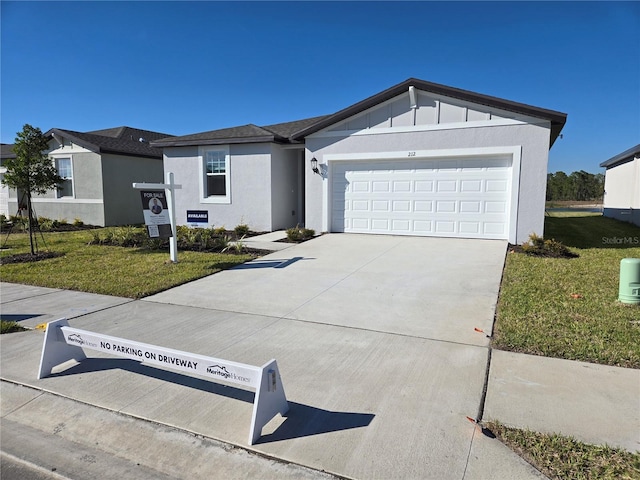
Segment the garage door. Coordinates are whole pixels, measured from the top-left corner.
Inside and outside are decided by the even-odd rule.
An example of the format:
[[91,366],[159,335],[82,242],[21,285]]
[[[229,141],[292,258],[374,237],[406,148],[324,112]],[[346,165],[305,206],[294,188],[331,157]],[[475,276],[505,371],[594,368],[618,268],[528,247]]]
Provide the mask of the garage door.
[[512,158],[477,158],[438,159],[403,161],[396,160],[345,162],[337,161],[332,163],[331,206],[331,230],[336,232],[396,234],[472,238],[508,239],[509,229],[509,206]]

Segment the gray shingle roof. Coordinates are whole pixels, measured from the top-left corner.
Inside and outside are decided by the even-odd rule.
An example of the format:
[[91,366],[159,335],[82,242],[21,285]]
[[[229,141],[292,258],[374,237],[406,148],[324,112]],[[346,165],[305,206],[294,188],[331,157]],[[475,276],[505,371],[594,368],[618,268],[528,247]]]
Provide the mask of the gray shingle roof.
[[640,144],[635,146],[607,160],[601,163],[599,167],[609,168],[631,161],[637,156],[640,156]]
[[324,118],[323,116],[282,123],[262,127],[252,124],[203,132],[181,136],[161,139],[151,142],[153,146],[158,147],[229,144],[269,142],[284,143],[290,143],[290,138],[291,134],[316,122]]
[[321,116],[310,118],[295,121],[276,124],[262,127],[265,129],[273,132],[281,136],[286,138],[290,138],[294,133],[298,131],[306,128],[328,117],[328,115]]
[[162,158],[162,150],[151,146],[150,141],[168,137],[168,134],[123,126],[109,129],[99,130],[88,132],[79,132],[70,130],[54,128],[48,131],[45,135],[50,136],[56,134],[68,138],[78,145],[98,153],[112,153],[125,155],[158,158]]
[[3,159],[7,159],[14,158],[17,156],[16,155],[13,151],[14,144],[0,144],[0,158]]
[[233,143],[251,143],[262,142],[287,141],[285,138],[270,131],[252,124],[234,127],[181,136],[160,139],[151,143],[155,147],[160,147],[198,145],[209,145]]

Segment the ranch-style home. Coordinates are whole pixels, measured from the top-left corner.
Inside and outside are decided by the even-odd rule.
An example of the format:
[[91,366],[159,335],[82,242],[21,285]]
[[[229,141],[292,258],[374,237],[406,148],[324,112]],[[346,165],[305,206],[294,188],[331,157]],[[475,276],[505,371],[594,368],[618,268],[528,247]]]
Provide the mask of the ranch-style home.
[[173,172],[182,189],[176,193],[177,223],[187,224],[187,211],[206,212],[209,225],[232,227],[243,222],[258,231],[271,231],[301,224],[320,232],[333,232],[499,239],[521,244],[532,233],[543,234],[548,152],[566,123],[566,114],[412,78],[330,115],[268,126],[247,125],[152,141],[151,146],[163,149],[165,172]]
[[601,163],[600,167],[606,168],[605,177],[604,216],[640,225],[640,144],[639,144]]
[[[45,133],[49,142],[48,154],[54,162],[59,175],[65,179],[59,187],[45,194],[33,196],[33,207],[36,215],[56,219],[65,219],[71,222],[78,218],[86,224],[104,226],[144,223],[139,191],[132,189],[132,182],[163,182],[162,150],[151,146],[149,141],[166,138],[168,134],[122,126],[108,129],[84,132],[54,128]],[[23,204],[22,193],[8,188],[4,215],[15,215]],[[13,145],[2,145],[2,160],[16,156],[12,150]]]

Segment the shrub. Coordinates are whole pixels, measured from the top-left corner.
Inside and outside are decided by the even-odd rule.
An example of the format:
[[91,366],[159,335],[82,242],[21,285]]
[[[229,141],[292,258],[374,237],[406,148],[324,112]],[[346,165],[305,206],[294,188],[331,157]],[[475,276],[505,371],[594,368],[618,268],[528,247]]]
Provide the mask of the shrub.
[[73,222],[73,225],[77,227],[81,227],[84,226],[84,222],[79,218],[75,218]]
[[529,255],[538,256],[560,258],[573,258],[579,256],[572,252],[562,243],[553,239],[548,239],[546,240],[542,237],[534,233],[529,236],[529,240],[521,246],[523,252]]
[[100,245],[102,244],[102,240],[100,236],[100,232],[97,230],[95,230],[91,232],[91,238],[88,243],[88,245]]
[[165,244],[165,240],[161,238],[148,238],[146,242],[146,245],[148,249],[153,250],[159,250],[166,246]]
[[214,229],[214,233],[217,235],[224,235],[226,232],[226,230],[224,226],[222,226]]
[[103,241],[103,243],[109,245],[114,244],[114,231],[111,229],[110,229],[105,232],[105,237]]
[[12,224],[14,231],[25,231],[27,230],[28,222],[28,217],[16,215],[10,215],[9,220]]
[[141,229],[133,226],[125,226],[116,228],[113,234],[113,238],[112,243],[124,247],[130,247],[141,246],[144,242],[145,238],[143,234]]
[[202,250],[207,250],[213,248],[214,244],[215,234],[213,229],[202,229],[200,233],[200,237],[201,241],[200,248]]
[[290,228],[286,230],[288,240],[296,242],[300,242],[308,240],[314,237],[316,232],[312,229],[308,229],[297,226],[296,227]]
[[48,231],[52,230],[54,225],[54,221],[49,218],[41,216],[37,219],[38,226],[41,231]]
[[216,238],[214,246],[215,249],[218,250],[223,253],[227,251],[231,248],[231,237],[227,235],[223,235]]
[[248,225],[244,224],[238,224],[234,229],[235,232],[238,237],[242,237],[246,236],[249,232],[249,229]]

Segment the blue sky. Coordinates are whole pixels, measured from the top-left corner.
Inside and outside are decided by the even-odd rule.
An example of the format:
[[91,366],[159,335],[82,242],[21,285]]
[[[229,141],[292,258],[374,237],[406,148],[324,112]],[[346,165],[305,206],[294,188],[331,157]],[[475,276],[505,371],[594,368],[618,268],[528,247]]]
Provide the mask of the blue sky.
[[45,130],[53,127],[85,131],[122,125],[180,135],[246,124],[266,125],[332,113],[412,77],[567,113],[568,123],[550,153],[549,170],[602,172],[598,164],[640,142],[640,2],[32,2],[1,1],[0,133],[2,143],[12,143],[25,122]]

